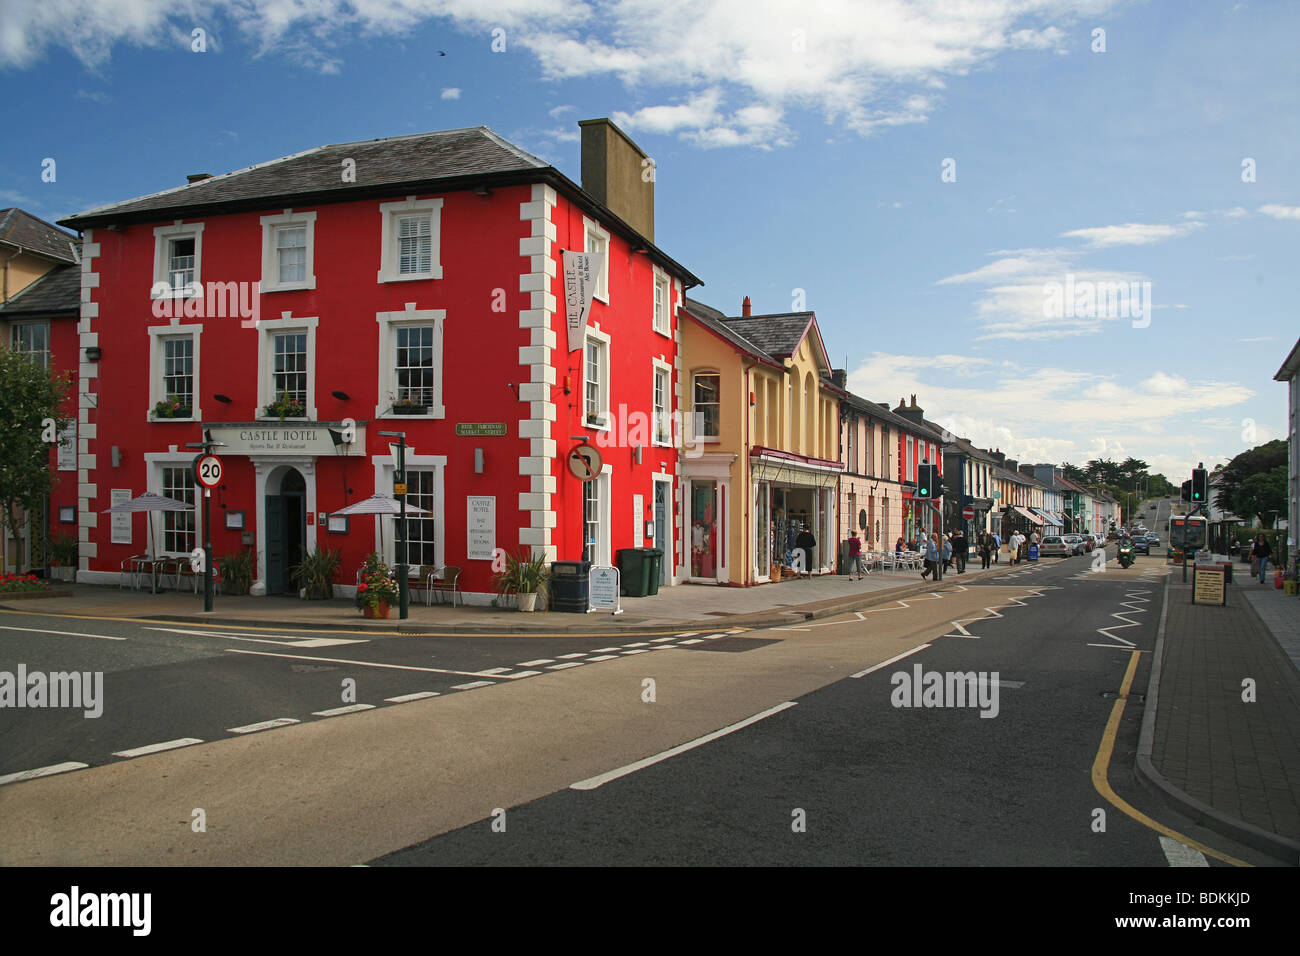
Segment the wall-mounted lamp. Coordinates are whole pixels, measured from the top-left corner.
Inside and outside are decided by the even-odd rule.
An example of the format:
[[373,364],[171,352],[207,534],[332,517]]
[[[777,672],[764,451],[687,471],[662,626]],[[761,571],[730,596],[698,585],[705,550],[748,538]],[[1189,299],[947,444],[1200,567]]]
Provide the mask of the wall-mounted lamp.
[[90,346],[85,348],[85,354],[87,361],[94,362],[98,362],[102,355],[102,349],[97,346]]
[[230,397],[223,394],[218,393],[213,395],[214,400],[224,404],[229,404],[233,401]]
[[340,401],[346,401],[350,400],[350,395],[343,391],[339,390],[333,390],[331,394],[334,398]]
[[484,451],[481,447],[474,450],[474,474],[483,474],[485,469]]
[[635,464],[639,465],[642,463],[643,451],[643,446],[639,445],[633,445],[633,450],[632,457]]
[[479,184],[472,189],[473,194],[480,197],[488,197],[493,193],[487,186]]
[[111,461],[114,468],[120,467],[122,456],[119,446],[113,445],[115,446],[111,446]]

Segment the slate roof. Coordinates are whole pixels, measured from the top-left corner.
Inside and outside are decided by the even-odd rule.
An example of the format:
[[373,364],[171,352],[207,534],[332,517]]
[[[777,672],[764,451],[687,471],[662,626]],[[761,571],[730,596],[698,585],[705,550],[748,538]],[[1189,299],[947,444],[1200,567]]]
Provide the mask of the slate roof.
[[742,351],[779,367],[781,363],[766,353],[755,343],[750,341],[729,327],[725,321],[726,317],[722,312],[686,296],[683,307],[692,317]]
[[727,317],[722,320],[727,326],[758,346],[762,351],[778,359],[788,358],[797,350],[814,318],[813,312],[791,313],[753,316]]
[[69,264],[57,266],[13,296],[0,309],[0,317],[11,318],[23,315],[38,315],[78,314],[80,309],[81,269],[79,265]]
[[78,261],[76,249],[77,237],[16,207],[0,209],[0,243],[21,246],[24,250],[72,264]]
[[[465,177],[481,178],[494,174],[549,169],[549,164],[504,140],[487,127],[483,126],[339,144],[327,145],[141,197],[88,210],[61,221],[74,229],[148,213],[152,219],[169,218],[158,214],[183,209],[202,215],[204,210],[225,211],[230,207],[254,203],[259,206],[274,205],[278,199],[301,201],[306,196],[348,198],[353,193],[375,187],[390,187]],[[342,175],[345,159],[355,161],[355,182],[345,182]]]

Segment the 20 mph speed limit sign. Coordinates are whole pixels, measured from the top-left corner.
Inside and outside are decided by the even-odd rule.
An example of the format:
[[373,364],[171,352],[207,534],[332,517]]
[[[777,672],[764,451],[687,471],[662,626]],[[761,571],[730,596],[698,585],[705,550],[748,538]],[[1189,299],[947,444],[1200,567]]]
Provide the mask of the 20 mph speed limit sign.
[[195,472],[196,480],[208,489],[216,488],[220,483],[223,472],[222,461],[215,455],[202,455],[195,461]]

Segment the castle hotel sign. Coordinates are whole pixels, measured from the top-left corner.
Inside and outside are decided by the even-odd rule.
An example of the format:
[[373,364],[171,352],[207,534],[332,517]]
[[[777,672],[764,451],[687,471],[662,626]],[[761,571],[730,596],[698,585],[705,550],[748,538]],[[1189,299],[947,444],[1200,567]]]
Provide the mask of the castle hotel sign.
[[[221,455],[247,455],[340,456],[361,454],[365,447],[365,426],[330,422],[277,423],[258,422],[235,425],[204,427],[212,440],[225,446],[217,449]],[[351,439],[351,443],[344,443],[345,438]]]

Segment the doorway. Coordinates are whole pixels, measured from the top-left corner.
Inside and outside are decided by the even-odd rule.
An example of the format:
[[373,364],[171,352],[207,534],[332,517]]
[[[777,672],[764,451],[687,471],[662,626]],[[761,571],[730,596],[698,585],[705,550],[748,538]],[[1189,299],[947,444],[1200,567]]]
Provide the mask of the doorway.
[[287,467],[268,478],[265,498],[266,540],[266,594],[271,595],[287,593],[296,595],[298,588],[291,575],[291,569],[303,559],[306,541],[306,484],[303,475],[295,468]]

